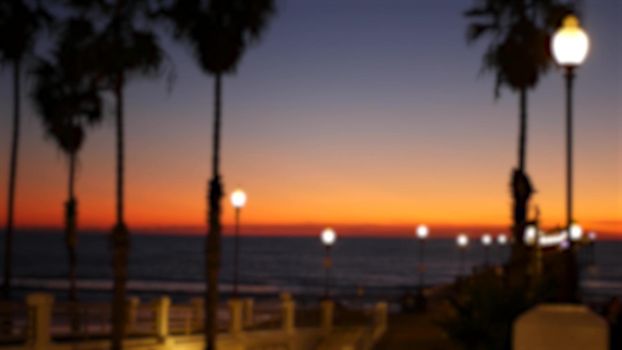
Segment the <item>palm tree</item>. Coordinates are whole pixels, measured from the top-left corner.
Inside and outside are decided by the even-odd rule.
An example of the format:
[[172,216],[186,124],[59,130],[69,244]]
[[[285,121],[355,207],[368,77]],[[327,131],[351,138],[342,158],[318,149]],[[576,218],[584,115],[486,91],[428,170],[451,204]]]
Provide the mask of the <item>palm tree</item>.
[[565,7],[554,0],[478,0],[474,6],[464,13],[471,20],[467,32],[467,41],[473,42],[487,37],[491,40],[483,56],[483,70],[492,71],[495,75],[495,98],[499,98],[501,88],[506,87],[519,94],[519,119],[518,162],[512,173],[513,217],[513,233],[515,240],[513,248],[513,259],[521,259],[524,254],[524,244],[522,238],[527,216],[529,200],[533,192],[532,186],[526,171],[527,116],[528,90],[535,88],[540,78],[548,69],[552,61],[548,48],[550,33],[559,16],[565,11]]
[[47,134],[52,137],[60,149],[68,157],[68,197],[65,206],[65,242],[68,250],[69,264],[69,300],[73,302],[77,301],[76,278],[76,252],[77,202],[74,189],[77,154],[81,147],[84,139],[84,128],[99,123],[102,118],[102,102],[97,88],[93,65],[93,56],[89,52],[94,31],[89,22],[81,19],[69,19],[53,54],[54,62],[43,59],[39,60],[34,71],[36,80],[32,95]]
[[4,271],[2,289],[2,297],[9,300],[11,289],[12,259],[12,240],[14,232],[14,208],[17,173],[21,107],[20,109],[21,91],[21,81],[22,65],[32,52],[37,35],[44,25],[50,18],[40,4],[29,5],[26,1],[16,0],[5,0],[0,2],[0,65],[11,65],[13,69],[13,91],[14,95],[13,106],[13,119],[9,171],[6,230],[4,260]]
[[163,55],[157,37],[146,25],[145,16],[149,4],[148,0],[135,0],[131,1],[121,0],[68,0],[73,7],[91,13],[93,22],[102,24],[95,35],[94,56],[98,58],[97,68],[98,86],[104,90],[110,92],[113,100],[116,131],[116,222],[111,233],[112,263],[114,278],[114,287],[112,305],[112,350],[122,350],[122,341],[125,336],[126,312],[126,291],[130,237],[124,216],[124,93],[127,81],[135,76],[159,76]]
[[206,349],[211,350],[216,348],[216,312],[218,300],[218,284],[221,244],[221,200],[223,193],[220,170],[220,135],[222,106],[222,75],[234,73],[246,47],[260,38],[266,27],[268,20],[275,11],[274,0],[215,0],[209,1],[179,0],[161,12],[174,24],[177,38],[187,41],[192,47],[200,66],[205,73],[214,77],[214,107],[212,159],[212,175],[209,182],[208,205],[208,222],[209,226],[205,249],[206,257],[205,262],[206,280],[205,327]]

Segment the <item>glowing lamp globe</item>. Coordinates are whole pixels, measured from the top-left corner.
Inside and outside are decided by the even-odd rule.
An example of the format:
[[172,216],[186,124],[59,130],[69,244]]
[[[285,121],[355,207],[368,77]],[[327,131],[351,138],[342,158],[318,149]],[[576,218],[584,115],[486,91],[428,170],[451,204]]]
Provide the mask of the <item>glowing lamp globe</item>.
[[597,239],[597,235],[596,233],[592,231],[593,232],[589,232],[588,236],[589,240],[593,242],[594,241]]
[[580,65],[583,63],[587,55],[589,48],[589,39],[587,35],[580,26],[578,18],[573,15],[568,15],[563,20],[562,26],[555,33],[552,40],[552,47],[553,55],[557,63],[562,66],[572,67]]
[[491,245],[492,241],[492,236],[489,234],[485,234],[481,237],[481,241],[484,246],[488,246]]
[[239,189],[235,191],[234,191],[231,196],[231,202],[233,206],[237,209],[243,208],[247,200],[246,193]]
[[525,229],[523,238],[525,243],[529,245],[533,245],[536,241],[537,237],[537,230],[536,226],[532,225],[528,225]]
[[332,246],[336,240],[336,235],[335,231],[331,228],[327,228],[322,231],[321,236],[321,240],[324,245],[328,246]]
[[467,235],[465,234],[459,234],[456,239],[456,241],[457,245],[461,248],[465,248],[468,244],[469,243],[469,239]]
[[578,241],[582,238],[583,234],[583,231],[581,226],[575,223],[572,223],[570,227],[569,232],[570,240],[574,241]]
[[503,245],[507,244],[508,240],[507,236],[503,233],[500,233],[497,237],[497,242],[499,245]]
[[416,234],[419,239],[423,239],[427,238],[429,234],[429,230],[427,226],[425,225],[419,225],[416,230]]

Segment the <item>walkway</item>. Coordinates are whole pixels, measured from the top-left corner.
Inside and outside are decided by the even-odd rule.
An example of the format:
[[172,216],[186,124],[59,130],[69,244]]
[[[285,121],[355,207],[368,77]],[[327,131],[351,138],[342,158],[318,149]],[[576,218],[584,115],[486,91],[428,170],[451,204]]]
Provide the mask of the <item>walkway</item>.
[[457,350],[461,349],[451,341],[439,326],[435,324],[431,318],[430,314],[393,314],[389,316],[389,324],[386,332],[374,349],[379,350]]

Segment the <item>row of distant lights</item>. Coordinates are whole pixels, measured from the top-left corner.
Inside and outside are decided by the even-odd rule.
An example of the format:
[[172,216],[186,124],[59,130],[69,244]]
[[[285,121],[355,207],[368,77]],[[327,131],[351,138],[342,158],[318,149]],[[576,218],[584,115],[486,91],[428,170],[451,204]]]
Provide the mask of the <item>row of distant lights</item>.
[[[541,247],[548,247],[559,246],[563,248],[567,247],[569,238],[573,242],[577,242],[582,240],[584,236],[582,227],[576,223],[572,223],[569,230],[570,234],[568,234],[568,230],[562,230],[553,234],[547,234],[543,231],[539,230],[535,225],[528,225],[525,230],[524,235],[524,242],[529,245],[537,245]],[[589,232],[586,237],[592,242],[597,239],[597,234],[594,232]]]
[[[534,225],[528,225],[524,233],[524,242],[529,245],[534,245],[538,239],[538,246],[544,247],[559,246],[564,246],[568,241],[568,234],[567,230],[562,230],[555,234],[545,234],[541,229],[538,233],[538,228]],[[234,208],[241,209],[245,204],[247,200],[246,193],[239,189],[232,193],[231,198],[231,202]],[[325,228],[321,234],[321,240],[324,245],[331,246],[335,243],[337,237],[335,231],[331,228]],[[583,230],[580,225],[573,223],[570,228],[570,240],[575,242],[580,241],[583,237]],[[422,240],[429,236],[429,228],[425,225],[419,225],[416,229],[416,237]],[[463,233],[456,236],[456,244],[460,247],[466,247],[469,242],[469,236]],[[481,245],[490,246],[493,242],[493,237],[489,234],[485,234],[481,236]],[[508,241],[508,237],[503,233],[499,233],[496,238],[497,244],[502,245],[506,245]],[[595,241],[597,237],[596,232],[589,232],[587,238],[591,241]]]
[[[427,238],[429,234],[429,228],[425,225],[419,225],[416,229],[416,237],[422,240]],[[456,238],[456,244],[460,247],[466,247],[469,242],[469,238],[467,234],[461,233]],[[490,246],[493,242],[493,236],[489,234],[483,234],[481,237],[481,243],[485,246]],[[501,245],[505,245],[508,241],[508,237],[504,233],[500,233],[496,238],[497,244]]]

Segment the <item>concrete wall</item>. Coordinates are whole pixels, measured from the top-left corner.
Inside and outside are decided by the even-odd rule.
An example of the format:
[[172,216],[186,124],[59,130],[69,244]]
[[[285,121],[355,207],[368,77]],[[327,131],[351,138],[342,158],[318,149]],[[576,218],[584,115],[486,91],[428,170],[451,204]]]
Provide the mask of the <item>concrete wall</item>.
[[605,320],[582,305],[576,304],[540,304],[520,316],[515,322],[513,336],[513,350],[550,350],[554,349],[573,350],[609,350],[608,338],[608,326]]

